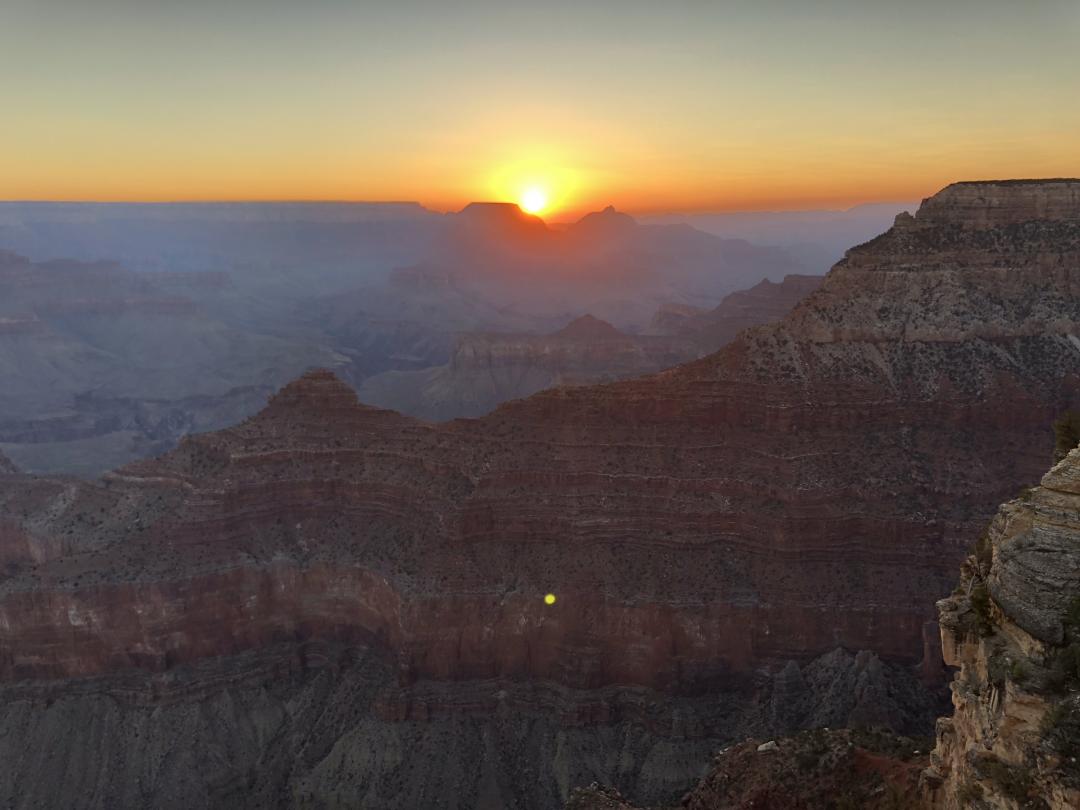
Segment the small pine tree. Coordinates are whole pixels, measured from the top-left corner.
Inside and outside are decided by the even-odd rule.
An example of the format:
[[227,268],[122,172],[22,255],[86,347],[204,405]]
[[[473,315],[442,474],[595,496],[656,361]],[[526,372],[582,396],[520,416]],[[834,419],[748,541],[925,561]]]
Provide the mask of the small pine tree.
[[1080,444],[1080,411],[1066,411],[1054,422],[1055,444],[1055,451],[1054,462],[1057,463]]

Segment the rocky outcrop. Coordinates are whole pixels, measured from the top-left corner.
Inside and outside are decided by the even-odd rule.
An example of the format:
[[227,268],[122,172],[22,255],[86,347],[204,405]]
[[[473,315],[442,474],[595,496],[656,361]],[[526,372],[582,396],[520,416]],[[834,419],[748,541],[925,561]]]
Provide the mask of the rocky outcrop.
[[[645,334],[626,334],[607,322],[588,313],[559,330],[546,335],[481,332],[468,332],[457,339],[448,364],[414,371],[389,371],[366,378],[357,388],[363,401],[431,421],[484,415],[502,403],[554,387],[589,384],[629,378],[665,369],[703,356],[725,345],[744,329],[777,321],[820,284],[822,277],[789,275],[780,283],[764,280],[753,288],[728,295],[717,308],[708,311],[686,305],[666,304],[658,310]],[[588,225],[589,232],[633,227],[633,219],[606,211]],[[449,279],[431,279],[424,286],[453,285]]]
[[557,331],[547,335],[496,333],[471,333],[459,337],[448,365],[411,372],[388,372],[366,379],[358,388],[362,401],[425,419],[437,421],[483,415],[504,402],[524,397],[548,388],[610,381],[652,373],[704,355],[695,340],[674,337],[629,335],[598,318],[586,314]]
[[0,454],[0,474],[6,475],[17,474],[18,471],[13,462],[1,453]]
[[765,279],[750,289],[731,293],[715,308],[705,312],[683,306],[668,305],[657,312],[650,326],[650,332],[656,334],[670,334],[693,338],[703,347],[714,351],[729,342],[745,329],[778,321],[788,314],[801,300],[818,288],[823,280],[822,276],[800,275],[788,275],[780,283]]
[[937,806],[953,810],[970,807],[1008,809],[1035,807],[1063,810],[1080,806],[1080,701],[1076,691],[1080,684],[1080,450],[1074,450],[1042,479],[1042,484],[1003,506],[963,568],[960,586],[954,595],[939,603],[946,662],[960,669],[952,685],[954,713],[938,721],[937,746],[923,781]]
[[[915,809],[923,806],[915,796],[920,767],[926,762],[926,753],[919,741],[878,732],[819,729],[787,738],[766,741],[748,740],[726,747],[715,755],[704,778],[676,804],[687,810],[825,810],[842,806],[878,810]],[[597,784],[573,792],[564,810],[640,810],[615,789]],[[670,805],[666,810],[676,810],[676,805]]]
[[[50,551],[38,562],[16,560],[0,585],[0,681],[109,678],[137,670],[149,676],[283,644],[329,643],[382,651],[402,696],[383,702],[388,717],[416,723],[440,701],[412,699],[422,684],[526,683],[592,694],[630,687],[675,700],[754,693],[760,671],[784,673],[779,721],[817,716],[798,698],[811,661],[838,648],[873,652],[855,660],[850,685],[864,710],[903,704],[881,700],[883,667],[912,668],[933,679],[934,599],[950,590],[972,534],[1022,482],[1034,479],[1051,453],[1050,421],[1080,399],[1080,210],[1049,204],[1029,208],[1021,224],[988,224],[979,216],[917,215],[849,254],[782,322],[748,331],[714,355],[653,376],[604,385],[561,388],[503,405],[487,417],[433,426],[359,403],[330,372],[311,372],[281,391],[259,415],[231,429],[187,438],[168,456],[129,466],[95,484],[41,481],[1,486],[4,521]],[[618,716],[618,702],[605,697],[576,714],[601,724]],[[663,732],[677,738],[696,715],[675,713]],[[1001,207],[1023,208],[1006,198],[1024,184],[991,189]],[[687,785],[689,766],[671,767]]]

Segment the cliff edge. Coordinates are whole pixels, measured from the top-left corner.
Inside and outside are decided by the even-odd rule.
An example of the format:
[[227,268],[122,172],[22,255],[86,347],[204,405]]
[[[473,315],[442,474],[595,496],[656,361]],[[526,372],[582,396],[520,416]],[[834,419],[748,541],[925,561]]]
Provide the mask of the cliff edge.
[[964,566],[958,591],[938,604],[946,663],[961,668],[952,685],[954,715],[938,720],[936,749],[923,779],[937,806],[951,810],[972,807],[1011,809],[1033,807],[1059,809],[1080,807],[1080,563],[1080,452],[1078,448],[1052,468],[1039,485],[1004,505]]

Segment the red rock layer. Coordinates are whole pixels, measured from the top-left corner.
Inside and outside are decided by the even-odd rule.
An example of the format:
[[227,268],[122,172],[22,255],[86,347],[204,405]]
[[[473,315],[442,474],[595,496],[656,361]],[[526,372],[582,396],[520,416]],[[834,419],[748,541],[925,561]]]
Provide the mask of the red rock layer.
[[[432,426],[363,405],[328,372],[310,373],[275,396],[263,413],[236,428],[188,439],[171,455],[123,469],[101,483],[42,495],[28,508],[16,494],[4,497],[4,519],[36,537],[64,537],[61,554],[21,568],[0,584],[0,678],[59,677],[136,666],[152,669],[292,638],[364,638],[394,651],[402,678],[543,677],[581,688],[630,682],[677,691],[711,686],[774,660],[811,657],[841,645],[900,661],[919,661],[935,599],[950,590],[962,551],[999,502],[1037,475],[1050,455],[1052,417],[1080,403],[1080,217],[1073,181],[1033,192],[1024,184],[949,187],[958,215],[933,200],[875,241],[851,251],[815,293],[779,324],[752,330],[715,355],[656,376],[602,386],[555,390],[504,406],[486,418]],[[1012,212],[1001,225],[982,209]]]

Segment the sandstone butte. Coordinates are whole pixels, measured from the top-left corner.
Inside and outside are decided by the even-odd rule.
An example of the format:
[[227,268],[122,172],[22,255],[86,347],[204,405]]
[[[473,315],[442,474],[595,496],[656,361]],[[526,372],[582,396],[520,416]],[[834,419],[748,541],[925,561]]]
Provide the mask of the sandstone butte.
[[599,386],[556,389],[504,405],[485,418],[432,425],[362,405],[349,388],[325,371],[310,372],[275,395],[262,413],[231,429],[190,437],[161,459],[132,464],[93,483],[0,474],[0,681],[24,684],[138,671],[157,673],[217,657],[315,641],[362,644],[387,654],[400,684],[506,679],[588,690],[627,683],[683,696],[736,687],[760,668],[841,648],[872,651],[888,662],[921,666],[927,679],[942,677],[934,601],[953,589],[956,568],[996,506],[1041,474],[1052,451],[1051,421],[1080,403],[1080,180],[965,183],[949,186],[878,238],[850,250],[815,291],[782,321],[744,332],[721,352],[653,376]]

